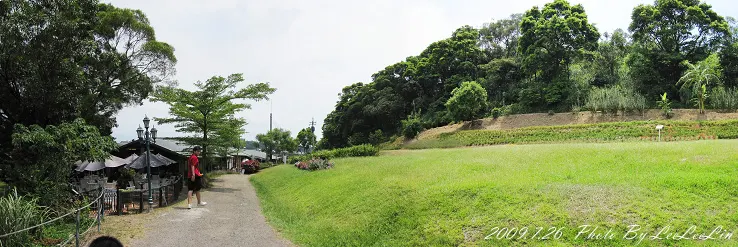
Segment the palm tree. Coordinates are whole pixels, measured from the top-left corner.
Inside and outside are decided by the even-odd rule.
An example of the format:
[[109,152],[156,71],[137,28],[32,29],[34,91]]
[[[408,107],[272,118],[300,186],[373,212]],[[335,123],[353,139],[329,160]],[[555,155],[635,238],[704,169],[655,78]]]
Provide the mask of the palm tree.
[[689,92],[694,95],[697,94],[698,106],[700,110],[700,114],[704,114],[704,104],[707,94],[705,88],[714,82],[720,83],[720,73],[719,59],[717,54],[711,54],[708,58],[695,64],[685,61],[685,63],[688,67],[684,74],[677,83],[677,85],[682,84],[681,89]]

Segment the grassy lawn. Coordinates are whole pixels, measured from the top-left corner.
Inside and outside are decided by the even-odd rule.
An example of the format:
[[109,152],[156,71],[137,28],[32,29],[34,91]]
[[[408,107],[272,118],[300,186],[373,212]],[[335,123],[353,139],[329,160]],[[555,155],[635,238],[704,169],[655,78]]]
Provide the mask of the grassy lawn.
[[[693,234],[709,235],[718,225],[738,235],[738,140],[708,141],[654,143],[650,142],[584,144],[509,145],[460,149],[403,150],[387,152],[377,157],[337,159],[335,169],[315,172],[302,171],[290,166],[275,167],[256,174],[252,179],[269,222],[295,243],[304,246],[562,246],[632,246],[639,240],[624,240],[629,225],[639,225],[646,237],[638,246],[695,246],[738,245],[738,236],[734,236],[729,240],[691,240]],[[603,235],[611,228],[612,239],[589,239],[588,232],[577,237],[582,225],[598,226],[596,233]],[[493,235],[491,240],[484,240],[496,228],[517,228],[512,238],[499,240]],[[682,236],[692,224],[697,227],[695,233],[684,235],[690,240],[673,240],[675,235]],[[672,229],[659,235],[664,240],[649,240],[666,226]],[[713,238],[726,237],[723,231],[717,231]],[[520,238],[525,227],[528,232]]]

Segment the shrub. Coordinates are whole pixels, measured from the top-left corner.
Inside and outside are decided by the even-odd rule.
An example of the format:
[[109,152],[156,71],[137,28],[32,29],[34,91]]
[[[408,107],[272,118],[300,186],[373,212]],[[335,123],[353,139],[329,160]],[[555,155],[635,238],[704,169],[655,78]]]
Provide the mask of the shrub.
[[333,168],[334,165],[326,159],[322,159],[318,158],[319,159],[310,159],[312,160],[298,162],[298,163],[294,165],[299,169],[312,171],[328,169]]
[[120,175],[117,180],[117,184],[118,188],[126,188],[129,186],[129,182],[134,180],[133,179],[135,174],[135,170],[134,169],[122,168],[124,169],[119,169],[118,171]]
[[242,169],[244,169],[244,173],[247,174],[257,173],[260,168],[260,164],[258,160],[248,160],[246,163],[242,164]]
[[70,164],[80,160],[103,160],[109,157],[110,151],[118,148],[112,137],[101,135],[96,127],[86,124],[81,118],[69,123],[63,123],[56,126],[48,125],[43,128],[37,125],[32,125],[28,127],[19,124],[15,125],[12,141],[13,145],[12,155],[13,159],[9,162],[0,162],[0,168],[8,180],[10,186],[16,188],[21,195],[31,195],[38,198],[38,203],[43,206],[58,208],[63,208],[69,204],[70,183]]
[[330,150],[325,150],[314,152],[310,154],[290,157],[288,163],[294,164],[303,161],[310,160],[314,158],[329,159],[335,158],[350,157],[375,156],[379,153],[379,148],[367,144],[363,144],[365,145],[361,145],[345,148],[336,149]]
[[502,115],[503,110],[501,108],[497,107],[496,107],[492,109],[492,116],[495,120],[496,119]]
[[371,145],[364,144],[366,145],[361,145],[345,148],[329,150],[315,152],[310,156],[326,159],[346,157],[374,156],[378,154],[379,149]]
[[473,120],[483,116],[483,112],[487,107],[487,92],[479,83],[472,81],[470,82],[464,82],[457,88],[452,91],[452,95],[446,103],[445,105],[455,121],[464,121]]
[[734,88],[730,88],[726,89],[723,87],[717,87],[712,90],[710,101],[710,108],[726,111],[735,111],[738,107],[738,91]]
[[661,95],[661,99],[658,101],[657,102],[662,111],[662,115],[667,118],[671,118],[673,115],[670,101],[667,97],[667,93],[665,93]]
[[620,111],[624,113],[628,113],[636,111],[641,112],[647,107],[646,98],[632,90],[622,88],[618,86],[612,86],[614,87],[600,88],[596,88],[591,90],[585,105],[586,108],[593,112],[601,111],[604,113],[611,113],[616,114]]
[[409,119],[403,120],[401,121],[402,125],[402,131],[404,136],[409,139],[413,139],[414,138],[422,131],[423,127],[421,121],[417,115],[412,115],[407,118]]
[[[37,205],[37,199],[18,195],[15,189],[6,196],[0,199],[0,235],[2,235],[24,229],[41,223],[48,218],[49,212],[46,208]],[[31,242],[32,233],[39,233],[40,227],[36,229],[11,235],[0,239],[0,246],[23,246]]]
[[383,131],[380,129],[378,129],[371,133],[370,132],[368,139],[370,144],[374,145],[378,145],[383,142],[384,142],[386,138],[385,137]]

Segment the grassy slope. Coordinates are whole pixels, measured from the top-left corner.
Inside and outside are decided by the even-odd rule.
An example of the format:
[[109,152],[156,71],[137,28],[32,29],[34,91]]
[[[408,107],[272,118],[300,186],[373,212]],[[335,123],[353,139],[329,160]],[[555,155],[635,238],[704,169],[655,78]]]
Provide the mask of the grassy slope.
[[[671,120],[622,122],[551,126],[540,126],[502,130],[466,130],[444,133],[432,137],[428,137],[403,144],[394,148],[417,149],[440,148],[521,143],[551,143],[574,142],[609,142],[642,140],[657,141],[659,132],[654,127],[660,124],[665,126],[662,132],[662,140],[669,141],[725,138],[730,139],[738,137],[738,120],[730,120],[702,121],[675,121]],[[392,148],[389,144],[386,148]]]
[[[489,246],[512,245],[610,246],[631,245],[636,242],[621,239],[629,224],[638,224],[651,233],[658,227],[669,225],[682,232],[693,224],[708,233],[718,224],[738,233],[738,153],[735,147],[738,141],[721,140],[692,142],[531,145],[514,145],[459,149],[404,151],[393,151],[379,157],[338,159],[334,170],[306,172],[287,166],[262,171],[252,178],[266,215],[271,223],[297,244],[309,246],[485,245]],[[483,240],[493,227],[530,227],[528,238],[540,227],[546,228],[538,237],[545,234],[550,227],[565,228],[560,240]],[[616,234],[615,240],[590,240],[574,239],[582,223],[613,229]],[[673,241],[645,241],[640,246],[671,244],[688,246],[699,243],[691,240]],[[726,243],[710,240],[702,244],[738,244],[737,235]]]

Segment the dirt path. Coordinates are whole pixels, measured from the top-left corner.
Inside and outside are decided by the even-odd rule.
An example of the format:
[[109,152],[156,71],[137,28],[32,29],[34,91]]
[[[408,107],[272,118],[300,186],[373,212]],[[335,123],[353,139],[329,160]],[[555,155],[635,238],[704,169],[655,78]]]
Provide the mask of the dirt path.
[[222,176],[216,179],[214,188],[202,192],[203,200],[209,204],[200,208],[193,203],[193,209],[186,209],[186,201],[176,205],[170,210],[159,215],[147,224],[144,236],[140,239],[134,239],[129,246],[147,246],[154,247],[175,246],[179,247],[188,246],[196,247],[213,246],[221,247],[232,246],[292,246],[292,244],[280,237],[266,222],[265,218],[261,213],[261,209],[253,187],[248,180],[250,176],[233,174]]

